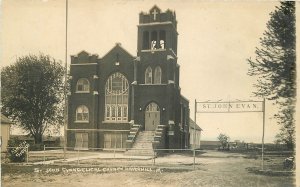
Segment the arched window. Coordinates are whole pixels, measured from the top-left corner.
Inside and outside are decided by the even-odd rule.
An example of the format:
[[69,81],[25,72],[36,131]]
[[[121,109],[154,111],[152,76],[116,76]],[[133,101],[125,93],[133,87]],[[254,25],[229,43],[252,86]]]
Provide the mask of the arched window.
[[166,47],[166,32],[163,30],[162,29],[159,33],[159,38],[160,36],[159,40],[160,44],[159,42],[159,48],[161,49],[165,49]]
[[149,49],[150,48],[149,45],[149,32],[148,31],[144,31],[143,34],[143,49]]
[[152,68],[150,67],[148,67],[145,72],[145,84],[152,84]]
[[157,45],[158,47],[157,40],[157,31],[152,31],[151,34],[151,49],[154,50],[158,48]]
[[118,72],[113,74],[107,79],[105,89],[106,87],[105,94],[105,120],[108,121],[127,121],[128,119],[128,96],[129,90],[128,81],[124,75]]
[[89,120],[89,111],[87,107],[83,105],[81,105],[77,107],[76,112],[76,121],[81,121],[88,122]]
[[77,82],[76,89],[77,92],[89,92],[89,83],[88,79],[84,78],[80,78]]
[[161,84],[161,78],[162,72],[160,67],[158,65],[155,69],[154,74],[154,84]]

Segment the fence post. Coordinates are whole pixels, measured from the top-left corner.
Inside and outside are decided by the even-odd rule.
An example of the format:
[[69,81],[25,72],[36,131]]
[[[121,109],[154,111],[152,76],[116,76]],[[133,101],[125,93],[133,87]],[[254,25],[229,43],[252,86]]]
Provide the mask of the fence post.
[[79,166],[79,147],[77,150],[77,163]]
[[153,165],[155,165],[155,148],[153,151]]
[[193,149],[193,158],[194,156],[193,161],[193,168],[195,171],[195,149]]
[[45,150],[46,148],[44,144],[43,158],[43,164],[45,164]]
[[28,165],[29,154],[29,150],[27,145],[26,147],[26,162]]

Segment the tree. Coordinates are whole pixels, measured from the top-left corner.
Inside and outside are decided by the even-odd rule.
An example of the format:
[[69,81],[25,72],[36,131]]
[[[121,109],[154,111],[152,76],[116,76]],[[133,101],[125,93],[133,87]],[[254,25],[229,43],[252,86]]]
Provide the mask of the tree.
[[220,142],[223,149],[223,150],[228,146],[230,139],[230,137],[225,134],[221,133],[220,133],[218,137],[219,142]]
[[44,131],[51,126],[57,127],[63,121],[63,109],[62,102],[64,98],[63,93],[64,89],[63,85],[64,68],[54,59],[47,55],[39,54],[41,55],[29,55],[18,58],[14,64],[2,69],[1,78],[2,87],[1,91],[2,99],[2,107],[1,112],[18,122],[17,124],[34,138],[36,143],[41,143]]
[[267,24],[267,29],[264,33],[262,38],[260,38],[260,47],[255,50],[256,57],[255,60],[247,59],[250,66],[248,73],[251,76],[257,77],[257,83],[253,85],[256,89],[253,95],[260,97],[264,97],[269,100],[272,100],[278,107],[278,113],[273,116],[277,119],[277,123],[281,126],[280,133],[275,137],[280,141],[285,143],[291,150],[294,146],[295,142],[295,111],[296,89],[296,59],[295,46],[296,42],[295,37],[295,2],[285,1],[280,3],[280,7],[276,6],[276,10],[270,13],[271,17]]

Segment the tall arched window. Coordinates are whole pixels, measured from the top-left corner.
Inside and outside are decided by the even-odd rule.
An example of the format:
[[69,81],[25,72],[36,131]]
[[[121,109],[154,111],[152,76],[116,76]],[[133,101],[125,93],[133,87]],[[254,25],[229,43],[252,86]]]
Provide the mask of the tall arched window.
[[158,65],[155,69],[154,74],[154,84],[161,84],[161,78],[162,72],[160,67]]
[[152,31],[151,34],[151,49],[153,50],[157,49],[158,44],[157,43],[157,31]]
[[150,67],[148,67],[145,72],[145,84],[152,84],[152,68]]
[[159,43],[160,41],[159,45],[160,43],[159,48],[161,49],[165,49],[166,43],[166,32],[163,30],[162,29],[159,33],[159,38],[160,36]]
[[108,78],[106,82],[105,99],[105,120],[108,121],[127,121],[128,119],[128,95],[129,89],[128,82],[125,76],[118,72],[113,74]]
[[76,112],[76,121],[87,122],[89,121],[89,112],[88,108],[84,105],[81,105],[77,107]]
[[149,49],[150,48],[149,45],[150,47],[149,42],[149,32],[148,31],[144,31],[143,34],[143,49]]
[[84,78],[80,78],[77,82],[76,89],[77,92],[89,92],[89,83],[88,79]]

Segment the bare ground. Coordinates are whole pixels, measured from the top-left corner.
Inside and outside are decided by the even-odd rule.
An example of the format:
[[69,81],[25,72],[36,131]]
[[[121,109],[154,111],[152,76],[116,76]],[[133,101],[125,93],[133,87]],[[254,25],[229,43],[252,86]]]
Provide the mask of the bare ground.
[[[261,162],[257,159],[244,158],[242,155],[216,152],[209,152],[201,156],[196,159],[196,170],[192,170],[192,161],[191,157],[182,155],[173,155],[157,158],[155,168],[160,168],[162,172],[141,172],[125,171],[101,173],[79,173],[75,172],[67,173],[59,172],[45,173],[43,172],[37,173],[33,171],[37,166],[24,166],[7,164],[2,165],[2,186],[7,187],[21,187],[25,186],[38,187],[42,186],[51,187],[66,187],[117,186],[173,186],[186,186],[221,187],[231,186],[238,187],[245,186],[249,187],[266,186],[285,186],[283,187],[295,186],[294,182],[295,180],[293,175],[280,174],[276,175],[266,175],[256,172],[260,166]],[[97,160],[89,160],[82,164],[93,164],[99,166],[103,164],[101,167],[109,167],[141,165],[152,167],[152,160],[140,161],[114,160],[105,160],[105,162]],[[39,166],[43,170],[50,168],[60,168],[63,166]],[[176,168],[168,169],[163,168],[168,165],[177,166],[181,166],[181,169]],[[79,166],[67,166],[71,168]]]

